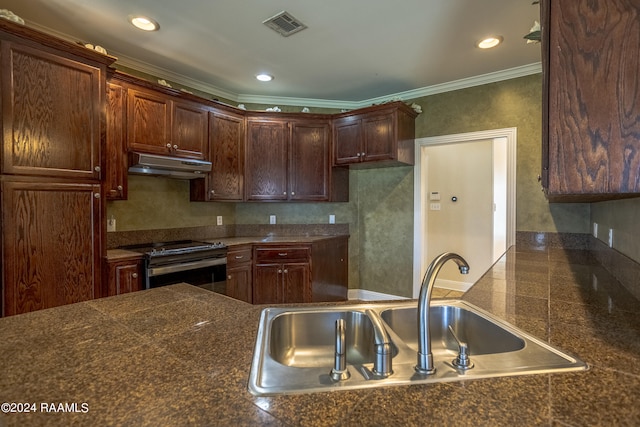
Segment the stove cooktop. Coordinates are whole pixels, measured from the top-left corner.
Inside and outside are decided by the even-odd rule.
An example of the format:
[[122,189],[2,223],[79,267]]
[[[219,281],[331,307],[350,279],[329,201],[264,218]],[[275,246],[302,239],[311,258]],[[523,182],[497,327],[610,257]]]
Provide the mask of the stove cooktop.
[[120,248],[139,252],[152,257],[155,256],[160,256],[181,254],[185,254],[202,251],[218,249],[225,249],[228,247],[221,242],[207,242],[188,240],[181,241],[162,242],[125,246]]

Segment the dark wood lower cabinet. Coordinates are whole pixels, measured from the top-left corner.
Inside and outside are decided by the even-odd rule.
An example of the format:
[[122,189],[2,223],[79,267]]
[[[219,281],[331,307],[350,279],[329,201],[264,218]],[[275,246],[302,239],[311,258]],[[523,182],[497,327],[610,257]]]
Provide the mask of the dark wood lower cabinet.
[[241,245],[229,249],[227,256],[227,277],[225,295],[250,303],[253,301],[252,282],[252,249],[251,245]]
[[65,182],[45,182],[25,178],[12,180],[2,177],[2,269],[3,315],[8,316],[88,300],[102,296],[101,284],[102,208],[100,185]]
[[343,236],[330,239],[324,239],[305,245],[286,245],[254,246],[253,291],[253,304],[301,303],[346,300],[348,288],[348,237]]
[[108,276],[103,279],[107,285],[105,296],[113,296],[136,291],[142,290],[143,286],[142,281],[142,261],[140,257],[129,259],[120,259],[116,261],[105,260],[105,274]]

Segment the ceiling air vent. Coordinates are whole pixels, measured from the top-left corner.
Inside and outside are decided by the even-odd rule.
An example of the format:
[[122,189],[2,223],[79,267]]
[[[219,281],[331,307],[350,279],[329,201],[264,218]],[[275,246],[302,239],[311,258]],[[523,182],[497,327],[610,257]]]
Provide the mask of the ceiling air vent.
[[282,11],[274,16],[262,22],[266,25],[283,36],[285,37],[289,36],[306,28],[307,26],[292,16],[292,15],[285,11]]

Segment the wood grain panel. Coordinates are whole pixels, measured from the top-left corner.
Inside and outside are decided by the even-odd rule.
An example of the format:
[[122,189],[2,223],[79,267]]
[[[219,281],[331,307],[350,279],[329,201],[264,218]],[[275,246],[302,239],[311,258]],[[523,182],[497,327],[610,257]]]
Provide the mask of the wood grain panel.
[[211,189],[215,191],[211,195],[211,199],[238,200],[243,200],[244,181],[243,177],[244,167],[244,119],[240,116],[217,113],[211,113],[210,118],[210,149],[212,165],[212,171],[210,175]]
[[364,148],[364,161],[371,161],[394,159],[395,149],[395,135],[394,130],[396,127],[394,122],[396,115],[391,113],[386,114],[372,115],[365,116],[362,121]]
[[550,8],[549,26],[548,103],[548,145],[543,152],[549,156],[549,194],[589,194],[640,193],[640,72],[640,5],[637,1],[625,0],[548,1]]
[[106,198],[113,200],[123,200],[127,198],[127,186],[128,180],[126,146],[126,120],[125,116],[126,112],[126,91],[123,86],[111,83],[110,82],[107,87],[106,141],[105,178],[104,186]]
[[169,150],[166,145],[169,141],[170,123],[170,101],[164,97],[149,91],[143,91],[129,88],[128,93],[127,116],[128,138],[129,149],[133,151],[138,151],[147,152],[153,154],[167,154]]
[[172,135],[171,141],[178,156],[192,158],[203,159],[208,145],[208,113],[205,108],[194,103],[188,103],[173,101],[172,124],[171,123]]
[[101,296],[100,286],[101,218],[101,200],[94,195],[100,193],[100,185],[64,183],[50,183],[23,181],[3,181],[2,186],[3,252],[5,263],[3,271],[3,282],[5,294],[4,315],[10,315],[82,301]]
[[2,88],[4,149],[3,172],[9,174],[43,175],[82,178],[99,179],[100,154],[102,135],[104,87],[101,69],[14,43],[2,42]]
[[330,127],[328,122],[322,123],[292,122],[291,127],[290,166],[290,186],[291,192],[290,199],[295,200],[303,200],[324,201],[329,199],[330,169],[330,143],[329,139]]
[[248,200],[284,200],[288,199],[287,190],[287,178],[288,174],[287,165],[287,127],[285,122],[248,121],[247,128],[248,137],[247,146],[246,191]]
[[339,165],[348,164],[361,161],[359,154],[362,150],[363,143],[362,138],[362,130],[361,117],[357,116],[352,116],[338,119],[334,121],[334,132],[333,165]]

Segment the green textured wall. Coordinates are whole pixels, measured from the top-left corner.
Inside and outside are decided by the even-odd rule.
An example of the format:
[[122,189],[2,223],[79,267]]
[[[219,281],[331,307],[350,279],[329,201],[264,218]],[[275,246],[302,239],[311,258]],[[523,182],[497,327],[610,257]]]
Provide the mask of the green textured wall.
[[598,223],[598,238],[604,242],[608,242],[608,229],[614,229],[613,248],[624,254],[634,260],[640,263],[640,223],[638,219],[640,218],[640,198],[630,199],[593,203],[591,211],[591,221]]

